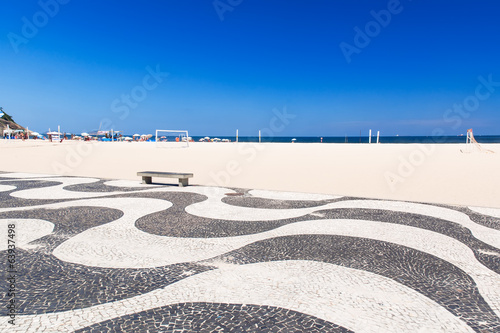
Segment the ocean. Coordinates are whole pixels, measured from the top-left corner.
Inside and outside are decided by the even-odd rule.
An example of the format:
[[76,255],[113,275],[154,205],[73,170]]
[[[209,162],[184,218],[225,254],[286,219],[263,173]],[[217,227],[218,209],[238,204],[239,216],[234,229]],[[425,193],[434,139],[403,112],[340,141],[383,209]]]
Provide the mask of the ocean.
[[[294,137],[262,137],[260,142],[291,143],[294,138],[294,142],[299,143],[369,143],[369,136],[321,137],[303,137],[298,136]],[[466,143],[466,135],[462,136],[445,136],[441,137],[433,136],[381,136],[379,139],[380,143],[400,144],[411,143],[442,143],[447,144]],[[500,143],[500,135],[486,135],[482,136],[475,136],[475,139],[480,143]],[[239,142],[259,142],[259,138],[256,136],[240,136],[238,139]],[[236,141],[236,136],[214,136],[213,138],[228,139],[232,142]],[[201,136],[192,136],[193,140],[197,142],[204,137]],[[377,137],[372,135],[372,143],[376,143]]]
[[[260,142],[271,143],[291,143],[292,141],[298,143],[342,143],[369,143],[369,136],[344,136],[340,137],[298,136],[277,136],[275,137],[262,137]],[[466,135],[460,135],[458,136],[444,136],[440,137],[436,136],[380,136],[379,141],[382,144],[397,144],[420,143],[436,143],[449,144],[466,143]],[[489,143],[500,143],[500,135],[476,135],[475,138],[478,143],[488,144]],[[238,142],[259,142],[259,136],[239,136]],[[235,142],[236,136],[211,136],[210,138],[226,139]],[[192,136],[192,139],[197,142],[206,136]],[[372,136],[372,143],[376,143],[376,136]],[[176,139],[173,137],[169,137],[169,142]],[[124,137],[132,137],[132,135],[124,135]],[[154,141],[154,135],[149,141]],[[67,136],[72,135],[68,133]]]

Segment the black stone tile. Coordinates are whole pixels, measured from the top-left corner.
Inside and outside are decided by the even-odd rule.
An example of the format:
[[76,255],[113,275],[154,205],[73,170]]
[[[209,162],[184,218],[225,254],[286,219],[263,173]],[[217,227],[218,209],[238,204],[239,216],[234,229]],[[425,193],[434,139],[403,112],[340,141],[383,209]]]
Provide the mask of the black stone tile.
[[218,303],[182,303],[157,308],[130,315],[112,319],[75,331],[79,333],[98,331],[106,327],[119,327],[126,332],[239,332],[325,332],[353,332],[345,328],[318,318],[297,312],[276,307],[267,306]]
[[285,200],[267,199],[258,197],[254,197],[247,193],[250,191],[246,191],[244,192],[239,192],[240,195],[235,195],[228,193],[221,201],[227,204],[242,207],[252,208],[273,209],[293,209],[314,207],[318,207],[329,203],[346,200],[342,198],[316,201]]

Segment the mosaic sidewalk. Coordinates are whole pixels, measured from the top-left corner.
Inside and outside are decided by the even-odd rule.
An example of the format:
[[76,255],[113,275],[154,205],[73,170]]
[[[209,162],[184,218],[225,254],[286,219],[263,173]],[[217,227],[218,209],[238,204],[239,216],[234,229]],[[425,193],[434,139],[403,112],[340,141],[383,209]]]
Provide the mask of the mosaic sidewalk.
[[0,245],[3,255],[0,332],[319,332],[500,332],[500,209],[445,206],[322,195],[194,186],[144,185],[140,182],[0,172],[0,224],[3,235]]

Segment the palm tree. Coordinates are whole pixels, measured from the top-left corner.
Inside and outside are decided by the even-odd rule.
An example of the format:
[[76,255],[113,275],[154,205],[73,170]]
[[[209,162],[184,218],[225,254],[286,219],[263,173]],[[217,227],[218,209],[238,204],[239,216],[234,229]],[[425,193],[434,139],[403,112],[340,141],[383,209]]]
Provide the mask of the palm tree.
[[3,107],[0,107],[0,114],[3,114],[0,118],[6,120],[6,121],[10,121],[14,123],[15,123],[15,122],[10,115],[7,114],[3,109]]

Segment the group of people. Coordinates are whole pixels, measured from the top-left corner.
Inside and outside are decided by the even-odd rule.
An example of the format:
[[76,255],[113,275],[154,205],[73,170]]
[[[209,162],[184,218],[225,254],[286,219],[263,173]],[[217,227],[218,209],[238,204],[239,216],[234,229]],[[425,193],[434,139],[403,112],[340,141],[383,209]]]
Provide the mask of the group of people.
[[22,139],[24,142],[24,140],[29,138],[28,133],[26,132],[16,132],[12,133],[6,132],[4,131],[3,135],[3,139]]

